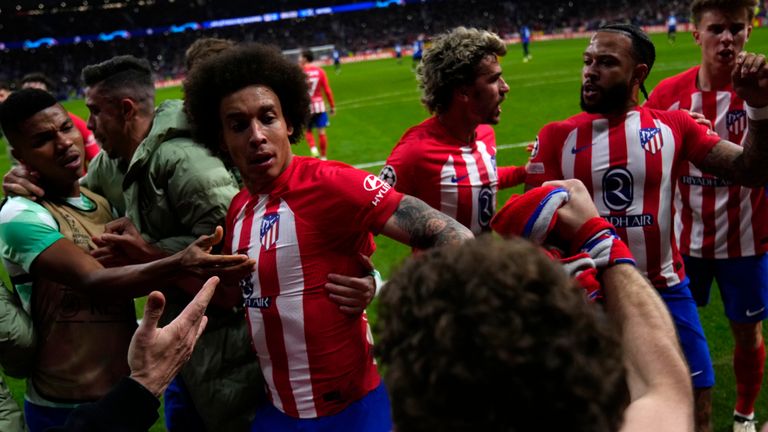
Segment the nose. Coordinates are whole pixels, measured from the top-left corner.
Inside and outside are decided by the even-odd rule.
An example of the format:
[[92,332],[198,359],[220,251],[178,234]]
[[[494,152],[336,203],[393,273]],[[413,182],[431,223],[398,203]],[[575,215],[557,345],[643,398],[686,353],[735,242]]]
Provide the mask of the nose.
[[61,131],[57,133],[56,142],[56,146],[59,151],[65,151],[75,143],[71,134],[62,132]]
[[586,81],[587,80],[594,81],[596,80],[598,76],[596,70],[594,66],[594,62],[589,64],[585,64],[583,67],[583,75]]
[[257,120],[255,119],[251,121],[251,125],[250,127],[251,131],[249,139],[249,143],[257,146],[266,142],[266,137],[263,130],[263,125]]
[[721,40],[724,44],[728,45],[732,43],[733,43],[734,37],[733,33],[730,30],[726,29],[721,34]]
[[503,94],[507,94],[505,93],[509,92],[510,88],[509,86],[503,78],[500,78],[500,92]]

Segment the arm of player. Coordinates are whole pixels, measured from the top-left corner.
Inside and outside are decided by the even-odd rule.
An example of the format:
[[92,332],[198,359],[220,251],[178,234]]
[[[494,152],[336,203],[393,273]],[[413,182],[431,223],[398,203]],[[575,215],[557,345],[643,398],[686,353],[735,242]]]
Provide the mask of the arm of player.
[[381,232],[385,236],[419,249],[425,249],[435,246],[458,243],[474,237],[471,231],[453,219],[431,207],[421,200],[409,195],[404,195],[396,210],[385,224]]
[[768,71],[765,56],[742,52],[737,59],[732,77],[734,89],[752,110],[748,109],[748,132],[745,138],[743,147],[727,141],[717,143],[699,165],[702,170],[742,185],[752,187],[759,187],[765,185],[768,180],[768,172],[765,168],[768,164]]
[[671,317],[659,296],[646,280],[631,265],[621,264],[607,268],[603,273],[602,282],[609,317],[619,328],[622,341],[631,401],[626,410],[622,432],[639,431],[693,431],[693,396],[689,373],[681,351]]
[[526,182],[526,169],[528,164],[520,166],[510,166],[498,168],[498,189],[504,189],[516,186]]
[[237,281],[252,271],[255,262],[244,255],[213,255],[209,253],[213,245],[221,241],[223,230],[218,226],[213,235],[202,236],[184,250],[168,257],[147,263],[113,268],[104,268],[97,260],[67,239],[59,239],[37,256],[30,266],[30,274],[45,274],[48,278],[57,282],[81,289],[93,295],[110,295],[133,298],[148,294],[159,279],[169,280],[179,276],[195,276],[201,278],[215,275],[230,281]]

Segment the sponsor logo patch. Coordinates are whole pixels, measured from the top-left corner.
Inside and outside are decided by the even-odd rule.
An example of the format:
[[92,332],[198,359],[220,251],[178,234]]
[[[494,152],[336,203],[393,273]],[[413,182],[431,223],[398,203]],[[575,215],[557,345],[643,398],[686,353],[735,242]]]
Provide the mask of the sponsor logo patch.
[[395,185],[397,181],[396,170],[390,165],[385,165],[380,172],[379,178],[391,186]]
[[624,211],[629,208],[633,201],[633,176],[629,171],[622,167],[615,167],[610,169],[604,174],[602,182],[603,194],[603,201],[608,208],[613,211]]

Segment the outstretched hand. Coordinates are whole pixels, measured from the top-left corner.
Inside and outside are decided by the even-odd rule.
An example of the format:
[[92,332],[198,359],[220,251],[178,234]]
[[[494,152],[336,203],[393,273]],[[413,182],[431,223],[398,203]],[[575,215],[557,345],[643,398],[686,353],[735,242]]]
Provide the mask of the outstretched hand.
[[204,330],[208,320],[204,313],[219,281],[217,277],[211,277],[176,319],[162,329],[157,326],[165,305],[165,296],[156,290],[149,294],[145,307],[144,316],[131,341],[128,352],[128,363],[131,370],[131,377],[146,388],[157,397],[161,395],[182,366],[191,356],[196,342]]
[[734,91],[751,107],[758,108],[768,106],[768,66],[766,66],[766,59],[765,55],[746,52],[742,52],[737,56],[735,66],[732,73],[732,79]]
[[252,272],[255,264],[255,260],[251,259],[246,255],[215,255],[211,254],[212,247],[223,240],[223,230],[221,226],[217,226],[213,234],[200,236],[197,240],[181,252],[181,266],[193,274],[202,277],[218,276],[226,283],[232,283],[238,281]]

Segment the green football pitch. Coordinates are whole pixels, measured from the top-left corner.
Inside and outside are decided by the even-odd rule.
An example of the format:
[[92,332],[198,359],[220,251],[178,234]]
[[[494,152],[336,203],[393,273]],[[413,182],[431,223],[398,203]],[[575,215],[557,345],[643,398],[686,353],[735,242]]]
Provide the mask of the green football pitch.
[[[416,79],[410,67],[410,59],[406,58],[400,65],[393,59],[359,63],[345,64],[337,75],[331,67],[327,71],[337,104],[337,114],[331,118],[331,125],[328,129],[329,145],[329,158],[346,162],[377,173],[395,143],[407,128],[425,119],[429,115],[420,103]],[[499,166],[524,164],[527,158],[525,145],[534,139],[538,130],[547,123],[565,118],[579,112],[578,93],[580,86],[581,54],[587,43],[587,39],[577,39],[532,43],[533,61],[523,64],[520,45],[512,45],[503,60],[504,77],[511,89],[502,107],[501,123],[495,127],[499,149],[497,160]],[[716,431],[729,431],[736,389],[731,363],[732,341],[727,321],[724,317],[719,295],[715,289],[710,306],[700,310],[715,366],[717,382],[714,393],[713,415]],[[660,80],[696,64],[700,53],[689,34],[679,34],[675,44],[668,43],[665,35],[653,35],[657,50],[657,60],[646,86],[650,89]],[[409,255],[409,249],[384,238],[377,238],[378,248],[373,260],[385,278]],[[755,29],[748,46],[754,51],[765,52],[768,45],[768,29]],[[88,115],[82,99],[65,102],[66,108],[84,118]],[[158,101],[183,96],[179,88],[158,89]],[[768,419],[768,399],[762,395],[757,404],[757,417],[761,420]],[[22,400],[24,381],[9,379],[15,398]],[[10,164],[3,148],[0,152],[0,171],[5,172]],[[309,155],[306,143],[300,142],[293,147],[296,154]],[[499,205],[503,204],[510,194],[520,189],[513,189],[499,193]],[[375,302],[368,310],[371,321],[376,322],[376,307]],[[162,418],[152,430],[163,431]],[[140,314],[144,301],[138,300],[137,309]],[[2,278],[8,279],[1,268]]]

